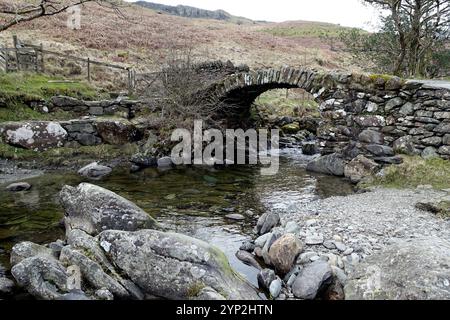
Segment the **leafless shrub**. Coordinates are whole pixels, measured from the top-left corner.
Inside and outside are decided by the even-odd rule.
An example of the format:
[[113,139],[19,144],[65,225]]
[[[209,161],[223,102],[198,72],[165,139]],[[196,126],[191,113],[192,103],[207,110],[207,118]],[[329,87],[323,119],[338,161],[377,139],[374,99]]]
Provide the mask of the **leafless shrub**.
[[223,101],[216,93],[207,89],[217,80],[234,71],[234,67],[231,63],[213,62],[202,62],[191,47],[173,48],[169,50],[160,72],[144,75],[141,81],[146,84],[139,92],[140,95],[146,97],[159,111],[167,129],[180,128],[192,129],[193,120],[201,119],[210,127],[223,128],[225,118],[223,114],[230,111],[235,107]]

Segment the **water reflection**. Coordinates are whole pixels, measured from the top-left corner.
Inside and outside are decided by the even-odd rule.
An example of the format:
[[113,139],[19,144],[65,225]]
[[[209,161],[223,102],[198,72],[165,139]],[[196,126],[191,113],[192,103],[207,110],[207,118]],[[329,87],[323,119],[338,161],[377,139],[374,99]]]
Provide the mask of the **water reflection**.
[[[276,211],[294,210],[303,203],[309,202],[319,197],[348,194],[352,192],[351,186],[341,179],[309,174],[303,169],[309,159],[295,149],[281,151],[280,170],[276,176],[261,176],[259,168],[242,166],[217,170],[209,168],[183,168],[167,171],[161,171],[150,169],[137,173],[117,172],[106,179],[95,183],[119,194],[132,201],[156,218],[163,226],[169,230],[190,235],[216,245],[225,252],[235,270],[243,274],[255,285],[257,270],[243,264],[234,257],[242,241],[252,237],[255,221],[251,219],[238,222],[233,222],[223,217],[231,212],[241,214],[249,209],[258,214],[267,210]],[[28,180],[34,186],[30,192],[18,193],[0,192],[0,247],[9,250],[14,243],[25,240],[41,243],[49,242],[63,237],[63,231],[58,225],[63,216],[58,200],[58,194],[64,184],[75,185],[85,180],[75,174],[53,173]],[[8,255],[0,253],[0,263],[7,265]]]

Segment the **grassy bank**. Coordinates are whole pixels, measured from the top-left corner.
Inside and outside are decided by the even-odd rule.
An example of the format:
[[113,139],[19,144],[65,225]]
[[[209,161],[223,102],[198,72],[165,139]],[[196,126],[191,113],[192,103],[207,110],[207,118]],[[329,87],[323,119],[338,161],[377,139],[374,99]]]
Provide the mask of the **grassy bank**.
[[7,144],[0,142],[0,159],[8,159],[29,162],[35,161],[44,166],[68,166],[72,164],[89,160],[95,161],[116,159],[123,157],[129,157],[138,151],[136,144],[127,144],[119,146],[108,145],[88,146],[83,146],[76,148],[58,148],[52,149],[42,152],[37,152],[11,146]]
[[47,100],[56,95],[62,95],[69,96],[86,100],[92,100],[101,98],[103,93],[87,83],[81,82],[66,82],[63,80],[33,73],[0,73],[0,122],[7,121],[34,120],[59,120],[71,118],[71,113],[61,112],[53,113],[50,115],[33,110],[29,105],[33,101]]
[[365,183],[365,186],[381,186],[391,188],[415,188],[420,185],[430,185],[437,189],[445,189],[450,188],[450,161],[439,158],[427,159],[427,160],[417,157],[403,156],[404,160],[403,164],[390,166],[384,169],[385,174],[380,177],[374,177],[370,183]]
[[319,37],[325,35],[332,37],[336,37],[343,31],[350,28],[343,27],[339,25],[333,24],[313,22],[290,22],[292,23],[286,22],[273,27],[262,29],[262,32],[268,33],[274,36],[281,37],[296,37],[300,38],[305,37]]
[[255,102],[255,106],[260,110],[264,110],[272,114],[286,116],[319,116],[318,106],[313,97],[306,93],[293,89],[289,90],[287,95],[286,93],[286,89],[274,89],[266,92],[259,96]]
[[42,113],[32,109],[28,106],[21,103],[15,103],[13,104],[9,104],[5,107],[0,107],[0,122],[12,121],[33,120],[41,120],[45,121],[58,120],[67,120],[71,119],[75,117],[72,113],[63,111],[54,112],[50,114]]
[[84,82],[67,82],[63,79],[59,78],[54,78],[44,75],[32,73],[1,73],[0,75],[0,94],[3,99],[14,99],[18,97],[26,101],[30,101],[38,99],[43,99],[45,100],[55,95],[64,95],[86,99],[95,99],[99,94],[99,90]]

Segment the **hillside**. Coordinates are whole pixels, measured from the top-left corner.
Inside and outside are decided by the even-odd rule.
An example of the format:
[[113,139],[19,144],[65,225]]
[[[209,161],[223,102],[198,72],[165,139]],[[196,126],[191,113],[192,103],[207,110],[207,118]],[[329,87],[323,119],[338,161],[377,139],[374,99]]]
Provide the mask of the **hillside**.
[[[44,48],[69,54],[80,55],[94,59],[132,66],[139,71],[154,71],[159,70],[169,51],[175,48],[191,48],[197,57],[202,60],[230,60],[237,64],[244,63],[253,68],[287,65],[297,66],[302,65],[318,68],[352,70],[348,57],[341,53],[335,52],[319,37],[319,33],[310,30],[330,30],[334,32],[341,27],[329,24],[305,22],[271,23],[238,24],[220,20],[204,19],[193,19],[165,14],[159,14],[155,10],[143,8],[135,4],[126,4],[121,10],[122,16],[109,9],[91,3],[82,6],[81,30],[74,30],[67,28],[67,14],[40,19],[19,25],[0,34],[0,42],[4,45],[11,45],[13,33],[24,40],[37,44],[43,43]],[[52,61],[48,67],[47,72],[54,68],[56,75],[62,68],[71,73],[76,66],[68,66],[66,61]],[[105,75],[100,81],[114,81],[113,77]]]
[[212,11],[184,5],[172,6],[151,2],[142,1],[138,1],[134,4],[150,9],[155,10],[159,13],[165,13],[178,16],[190,18],[197,18],[208,19],[221,20],[240,24],[245,23],[253,23],[253,21],[249,19],[241,17],[234,16],[223,10],[218,10]]

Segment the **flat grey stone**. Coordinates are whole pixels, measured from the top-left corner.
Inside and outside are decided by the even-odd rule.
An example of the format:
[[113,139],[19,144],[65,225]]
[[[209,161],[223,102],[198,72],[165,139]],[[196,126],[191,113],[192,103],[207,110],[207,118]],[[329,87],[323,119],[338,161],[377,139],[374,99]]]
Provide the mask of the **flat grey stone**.
[[23,191],[27,191],[27,190],[31,189],[31,185],[29,183],[25,182],[19,182],[17,183],[13,183],[7,186],[6,189],[7,190],[13,192]]
[[317,233],[309,233],[311,234],[307,234],[305,241],[306,244],[309,245],[319,245],[323,244],[324,240],[324,238],[323,234]]

